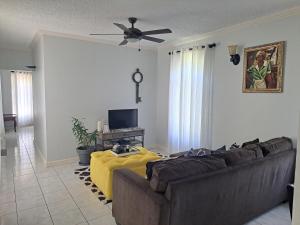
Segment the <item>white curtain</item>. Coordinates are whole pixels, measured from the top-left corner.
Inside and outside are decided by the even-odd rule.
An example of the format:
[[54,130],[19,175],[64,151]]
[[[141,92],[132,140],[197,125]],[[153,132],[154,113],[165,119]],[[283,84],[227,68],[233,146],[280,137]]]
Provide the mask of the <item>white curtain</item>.
[[188,150],[191,148],[197,148],[202,147],[211,148],[211,136],[212,92],[212,73],[214,54],[213,49],[201,49],[195,48],[192,50],[183,50],[178,53],[174,52],[171,56],[170,78],[169,99],[169,130],[168,135],[169,151],[176,152]]
[[12,97],[12,102],[13,114],[17,114],[18,126],[28,126],[33,124],[33,103],[32,82],[32,74],[31,72],[23,71],[15,71],[11,73]]

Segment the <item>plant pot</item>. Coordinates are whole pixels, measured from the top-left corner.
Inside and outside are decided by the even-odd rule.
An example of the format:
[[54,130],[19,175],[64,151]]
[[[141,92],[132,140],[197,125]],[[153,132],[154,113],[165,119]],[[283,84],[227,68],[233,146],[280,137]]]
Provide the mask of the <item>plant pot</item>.
[[79,158],[79,165],[89,165],[90,163],[91,153],[95,151],[95,147],[78,147],[76,150],[78,154]]

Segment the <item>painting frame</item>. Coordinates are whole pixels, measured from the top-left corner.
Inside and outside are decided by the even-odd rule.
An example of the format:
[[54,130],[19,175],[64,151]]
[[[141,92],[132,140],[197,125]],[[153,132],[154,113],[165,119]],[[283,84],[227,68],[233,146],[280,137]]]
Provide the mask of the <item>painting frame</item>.
[[[281,41],[252,47],[248,47],[244,49],[244,57],[243,78],[243,82],[242,89],[243,93],[283,93],[284,62],[285,46],[285,41]],[[250,70],[256,67],[254,66],[257,61],[258,55],[264,56],[264,64],[268,64],[267,74],[273,81],[268,83],[266,77],[262,79],[258,79],[255,75],[256,75],[255,71]],[[266,61],[265,59],[269,57]]]

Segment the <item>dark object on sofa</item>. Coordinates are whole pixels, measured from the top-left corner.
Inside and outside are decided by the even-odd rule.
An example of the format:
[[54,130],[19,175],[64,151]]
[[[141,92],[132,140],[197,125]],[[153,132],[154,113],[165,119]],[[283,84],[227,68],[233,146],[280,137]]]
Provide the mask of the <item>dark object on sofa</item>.
[[[211,150],[205,148],[201,148],[193,149],[193,148],[188,151],[186,151],[170,154],[169,157],[173,158],[180,157],[197,156],[210,155]],[[204,154],[199,154],[202,153]]]
[[[117,223],[121,225],[237,225],[241,225],[273,208],[287,200],[287,193],[286,188],[288,184],[293,183],[296,150],[292,149],[287,150],[271,154],[266,157],[247,160],[243,163],[213,170],[191,174],[187,164],[183,166],[188,175],[177,179],[172,178],[173,174],[168,171],[164,174],[164,170],[159,171],[157,178],[164,177],[168,174],[168,180],[162,179],[167,190],[160,192],[154,191],[149,181],[128,170],[123,169],[114,171],[113,184],[113,202],[112,211]],[[208,156],[201,159],[205,159],[217,156]],[[196,164],[192,164],[192,169]]]
[[186,157],[201,157],[206,155],[210,155],[211,153],[211,151],[207,149],[202,148],[198,149],[194,149],[192,148],[191,150],[184,153],[183,156]]
[[240,147],[236,142],[232,144],[229,149],[231,150],[234,149],[240,148]]
[[[215,150],[210,150],[206,148],[192,149],[188,151],[181,152],[172,154],[170,154],[170,157],[179,157],[186,156],[184,157],[195,156],[200,156],[200,157],[204,155],[216,154],[226,152],[226,147],[225,145]],[[205,154],[198,154],[202,152]]]
[[248,146],[246,145],[258,144],[259,142],[259,138],[257,138],[251,141],[245,142],[244,142],[241,147],[243,147],[241,148]]

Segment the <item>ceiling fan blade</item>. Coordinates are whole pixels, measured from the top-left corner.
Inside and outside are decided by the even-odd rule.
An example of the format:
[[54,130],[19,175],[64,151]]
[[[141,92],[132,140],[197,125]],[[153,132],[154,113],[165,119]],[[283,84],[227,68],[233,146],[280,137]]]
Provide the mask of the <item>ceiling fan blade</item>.
[[106,34],[94,33],[90,33],[92,34],[88,34],[92,36],[101,35],[125,35],[123,34]]
[[157,30],[153,30],[142,32],[143,35],[151,35],[160,34],[171,33],[173,32],[169,29],[159,29]]
[[112,23],[124,31],[128,31],[128,29],[125,25],[117,23]]
[[125,45],[129,42],[125,39],[119,44],[119,46],[124,45]]
[[165,40],[157,38],[146,36],[141,36],[143,37],[141,38],[146,40],[155,42],[160,43],[164,42]]

